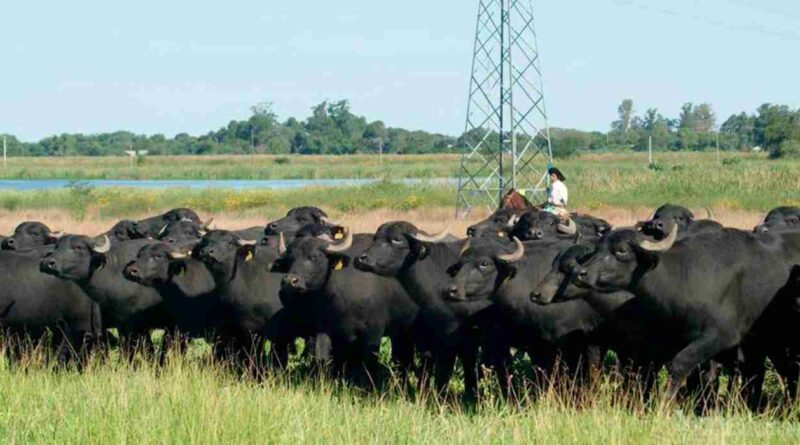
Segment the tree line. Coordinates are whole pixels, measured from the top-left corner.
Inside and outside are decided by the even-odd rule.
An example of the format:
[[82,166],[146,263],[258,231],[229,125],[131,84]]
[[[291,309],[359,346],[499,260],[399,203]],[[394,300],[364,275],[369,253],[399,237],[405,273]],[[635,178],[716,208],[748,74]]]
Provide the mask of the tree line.
[[[256,154],[334,154],[377,153],[408,154],[460,152],[473,140],[483,138],[483,134],[465,133],[457,137],[442,134],[388,127],[380,120],[372,121],[353,113],[347,99],[333,102],[325,101],[312,108],[310,116],[301,121],[291,117],[281,122],[269,102],[251,106],[251,116],[245,120],[233,120],[225,127],[196,137],[182,132],[170,138],[160,134],[144,135],[123,131],[87,135],[81,134],[64,134],[47,137],[35,142],[25,142],[7,134],[9,154],[13,156],[96,156],[121,155],[127,150],[146,150],[149,155]],[[618,117],[607,132],[554,128],[550,130],[551,144],[555,156],[569,156],[584,151],[646,151],[651,143],[655,150],[696,151],[714,149],[718,144],[721,150],[750,150],[758,146],[770,152],[772,157],[800,156],[800,111],[784,105],[764,104],[753,113],[734,114],[718,126],[716,113],[710,104],[685,104],[676,118],[665,117],[656,108],[649,108],[642,114],[636,114],[633,100],[625,99],[617,108]],[[539,135],[538,143],[544,143]]]

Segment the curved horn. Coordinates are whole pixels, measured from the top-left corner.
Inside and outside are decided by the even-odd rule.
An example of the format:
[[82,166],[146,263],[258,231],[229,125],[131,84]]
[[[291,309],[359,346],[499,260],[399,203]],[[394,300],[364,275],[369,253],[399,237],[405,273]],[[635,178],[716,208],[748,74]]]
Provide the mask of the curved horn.
[[238,238],[237,243],[239,246],[253,246],[257,244],[259,242],[256,240],[250,240],[239,239]]
[[509,228],[513,228],[519,219],[519,216],[515,214],[508,219],[507,226]]
[[213,222],[214,220],[214,218],[212,217],[202,224],[201,226],[203,230],[208,230]]
[[715,220],[715,216],[711,208],[707,206],[705,206],[704,209],[706,210],[707,214],[707,219],[711,220]]
[[169,255],[171,259],[183,259],[188,257],[188,254],[184,252],[179,252],[175,251],[177,252],[170,252]]
[[64,232],[62,231],[58,231],[56,232],[50,232],[49,235],[52,238],[58,239],[62,237],[64,234]]
[[345,238],[341,243],[335,244],[330,244],[326,247],[326,251],[330,253],[339,253],[345,251],[351,247],[353,242],[353,235],[351,231],[347,230],[346,232],[347,234]]
[[516,251],[510,254],[502,254],[496,256],[497,260],[505,262],[515,262],[519,260],[523,257],[524,253],[524,246],[520,240],[516,237],[512,237],[516,245]]
[[195,222],[192,219],[184,217],[185,218],[182,218],[178,221],[187,222]]
[[[107,253],[110,249],[111,245],[110,241],[107,235],[103,235],[100,237],[98,237],[93,240],[93,244],[92,249],[94,252],[103,254]],[[102,242],[102,244],[98,244],[98,242]]]
[[668,250],[672,247],[675,242],[677,238],[678,229],[677,225],[673,225],[673,227],[670,233],[666,238],[661,241],[656,241],[644,240],[639,243],[639,246],[643,249],[648,251],[659,252]]
[[286,251],[287,249],[285,239],[283,232],[279,232],[278,247],[278,251],[279,255],[283,255]]
[[449,226],[443,230],[437,233],[432,235],[428,235],[418,231],[418,232],[411,236],[418,241],[430,243],[436,243],[440,242],[444,240],[444,238],[448,236]]
[[330,235],[326,233],[319,234],[316,238],[324,241],[330,243],[334,243],[335,241]]
[[460,256],[464,254],[470,247],[471,243],[471,238],[467,238],[467,240],[461,249],[459,254]]
[[558,231],[565,234],[570,235],[574,235],[577,231],[577,227],[575,223],[572,218],[568,218],[568,222],[566,225],[559,223],[557,227]]
[[325,216],[321,216],[320,219],[321,222],[325,224],[327,224],[331,226],[341,226],[341,224],[340,223]]
[[169,225],[170,224],[165,224],[159,231],[157,235],[157,237],[159,237],[164,234]]

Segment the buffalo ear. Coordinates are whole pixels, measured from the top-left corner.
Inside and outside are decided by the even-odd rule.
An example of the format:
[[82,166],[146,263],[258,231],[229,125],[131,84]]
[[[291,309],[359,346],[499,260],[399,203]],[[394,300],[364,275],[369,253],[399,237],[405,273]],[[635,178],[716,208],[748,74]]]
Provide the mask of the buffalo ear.
[[513,279],[516,275],[518,270],[516,266],[512,263],[505,262],[501,261],[496,261],[496,267],[498,271],[498,284],[502,284],[509,280]]
[[255,245],[246,245],[240,246],[237,250],[237,259],[242,261],[247,262],[251,261],[255,254]]
[[412,237],[408,237],[408,241],[411,251],[417,259],[421,260],[428,256],[429,251],[429,247],[427,243],[417,240]]
[[451,277],[455,277],[461,268],[461,264],[460,263],[456,263],[447,268],[446,273]]
[[328,254],[329,259],[329,263],[332,270],[338,271],[349,266],[351,260],[349,256],[343,254],[337,253]]
[[180,259],[178,260],[173,260],[169,262],[168,268],[168,272],[169,276],[178,276],[185,272],[187,267],[186,259]]
[[270,272],[277,273],[281,273],[285,274],[289,272],[291,266],[291,262],[285,255],[274,260],[270,268]]
[[634,245],[633,248],[640,268],[642,268],[645,270],[652,270],[658,265],[659,261],[659,256],[658,252],[648,251],[643,249],[637,245]]

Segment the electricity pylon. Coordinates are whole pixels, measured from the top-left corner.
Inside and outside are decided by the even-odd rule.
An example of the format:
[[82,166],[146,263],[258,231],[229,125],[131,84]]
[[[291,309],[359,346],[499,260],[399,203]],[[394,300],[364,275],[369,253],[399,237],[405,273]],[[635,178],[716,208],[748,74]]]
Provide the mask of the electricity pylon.
[[503,196],[513,188],[535,202],[543,202],[548,180],[546,172],[553,159],[544,98],[543,81],[531,0],[480,0],[477,20],[465,131],[462,142],[467,146],[462,154],[458,185],[457,211],[461,217],[476,206],[484,205],[493,210],[497,208]]

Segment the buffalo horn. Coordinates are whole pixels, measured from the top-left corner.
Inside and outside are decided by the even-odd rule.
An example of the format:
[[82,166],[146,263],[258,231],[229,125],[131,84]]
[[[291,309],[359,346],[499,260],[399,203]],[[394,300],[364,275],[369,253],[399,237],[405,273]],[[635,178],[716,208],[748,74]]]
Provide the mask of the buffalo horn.
[[285,239],[283,232],[279,232],[278,247],[278,251],[279,255],[282,255],[287,251]]
[[340,223],[325,216],[321,216],[320,219],[321,222],[330,226],[336,227],[341,225]]
[[509,219],[507,223],[507,227],[509,228],[513,228],[518,220],[519,219],[518,215],[512,215]]
[[183,259],[188,257],[188,253],[184,252],[177,251],[173,252],[170,252],[169,255],[171,259]]
[[111,244],[109,239],[107,235],[103,235],[98,237],[93,240],[93,244],[92,249],[94,252],[103,254],[108,252],[110,250]]
[[568,222],[566,225],[561,223],[558,224],[557,228],[559,232],[569,235],[574,235],[577,231],[577,227],[575,223],[572,218],[568,218]]
[[516,237],[512,237],[516,245],[516,249],[514,253],[497,255],[497,260],[505,262],[515,262],[523,258],[524,252],[524,246],[520,240]]
[[706,210],[707,214],[707,219],[712,220],[716,219],[715,218],[715,216],[711,208],[707,206],[703,208]]
[[426,234],[419,232],[412,234],[412,237],[418,241],[430,243],[436,243],[441,242],[444,238],[448,236],[449,226],[443,230],[435,234],[431,235]]
[[677,235],[678,229],[677,225],[673,225],[673,227],[669,235],[664,239],[660,241],[651,241],[646,239],[640,242],[639,246],[643,249],[648,251],[659,252],[669,250],[673,245],[677,239]]
[[212,218],[209,218],[206,222],[202,223],[201,227],[202,227],[203,230],[208,230],[211,226],[214,220],[213,216]]
[[346,236],[344,240],[340,243],[336,244],[329,244],[326,248],[327,253],[339,253],[345,251],[351,247],[353,242],[353,235],[349,228],[346,232]]
[[239,246],[253,246],[257,244],[259,242],[256,240],[250,240],[239,239],[238,238],[237,243]]
[[157,235],[157,237],[160,237],[165,232],[169,225],[170,224],[165,224],[160,230]]
[[471,238],[468,238],[467,240],[460,251],[460,255],[463,255],[470,247],[471,242]]
[[55,232],[50,232],[50,234],[49,234],[51,238],[59,239],[60,238],[64,235],[64,232],[62,231],[59,231]]

